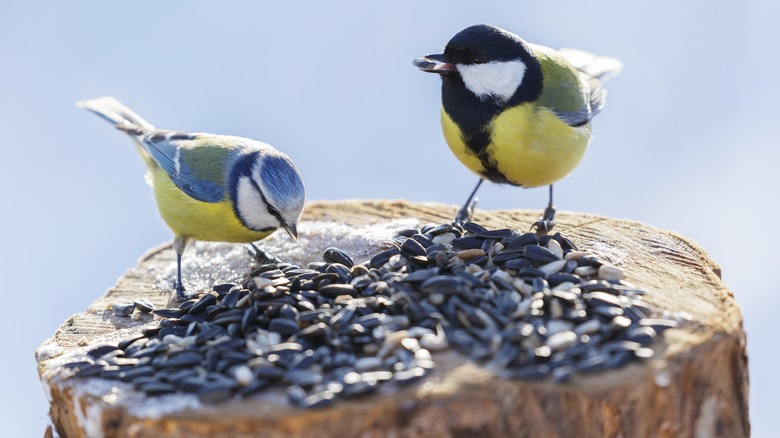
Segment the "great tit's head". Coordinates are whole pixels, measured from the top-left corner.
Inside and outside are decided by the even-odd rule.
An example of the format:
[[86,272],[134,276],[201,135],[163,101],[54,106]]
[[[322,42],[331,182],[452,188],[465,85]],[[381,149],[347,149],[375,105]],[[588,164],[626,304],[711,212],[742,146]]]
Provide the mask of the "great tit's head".
[[414,65],[424,71],[439,74],[445,79],[459,77],[467,90],[483,100],[491,98],[501,101],[508,101],[522,84],[529,66],[534,67],[536,62],[525,42],[516,35],[495,26],[481,24],[469,27],[457,33],[447,44],[443,54],[428,55],[414,60]]
[[301,178],[294,164],[287,156],[276,150],[269,149],[249,153],[237,160],[231,173],[230,181],[231,187],[231,197],[234,203],[234,210],[240,221],[249,228],[256,231],[268,231],[282,227],[292,238],[297,238],[297,224],[305,203],[305,189]]

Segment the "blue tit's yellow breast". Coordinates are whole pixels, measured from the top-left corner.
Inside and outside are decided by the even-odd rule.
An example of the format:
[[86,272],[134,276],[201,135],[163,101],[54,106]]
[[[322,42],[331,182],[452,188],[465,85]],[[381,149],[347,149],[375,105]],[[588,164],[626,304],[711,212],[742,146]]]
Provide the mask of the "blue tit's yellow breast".
[[561,121],[553,112],[529,102],[503,111],[492,120],[487,127],[490,134],[490,142],[480,154],[469,148],[458,126],[442,108],[442,122],[445,139],[456,157],[471,170],[481,176],[485,171],[485,163],[491,163],[504,178],[512,184],[527,187],[536,187],[551,184],[567,175],[575,168],[582,158],[590,139],[590,123],[580,127],[572,127]]
[[158,167],[150,170],[152,175],[153,186],[160,214],[166,223],[176,235],[188,236],[197,240],[208,241],[235,242],[251,242],[265,238],[274,231],[262,232],[254,231],[244,226],[235,215],[231,202],[227,199],[216,203],[201,202],[190,197],[175,186],[165,171]]

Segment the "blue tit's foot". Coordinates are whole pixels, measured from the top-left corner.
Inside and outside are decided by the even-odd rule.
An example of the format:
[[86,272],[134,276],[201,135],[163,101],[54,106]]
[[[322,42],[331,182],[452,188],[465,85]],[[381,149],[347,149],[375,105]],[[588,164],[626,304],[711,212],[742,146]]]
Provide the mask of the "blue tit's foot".
[[186,291],[183,285],[177,281],[174,281],[174,286],[176,291],[176,295],[177,301],[183,302],[190,298],[190,296]]
[[459,210],[453,221],[453,224],[461,225],[470,221],[479,198],[473,198],[473,202],[471,199]]
[[546,234],[553,229],[555,224],[555,220],[554,220],[556,211],[553,206],[548,206],[545,210],[542,217],[534,223],[531,229],[536,228],[536,233],[542,235]]
[[253,243],[250,243],[250,245],[254,251],[254,252],[248,250],[249,254],[260,264],[276,264],[281,263],[281,259],[278,258],[272,255],[265,250],[257,246]]

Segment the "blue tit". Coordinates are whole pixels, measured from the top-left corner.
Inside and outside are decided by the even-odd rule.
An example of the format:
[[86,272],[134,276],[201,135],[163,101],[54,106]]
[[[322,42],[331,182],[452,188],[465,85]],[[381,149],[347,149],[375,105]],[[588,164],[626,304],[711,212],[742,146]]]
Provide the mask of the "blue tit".
[[156,128],[114,98],[103,97],[79,102],[79,106],[97,114],[131,137],[148,168],[160,215],[175,235],[173,246],[177,256],[177,276],[175,283],[178,298],[182,300],[187,296],[182,282],[181,269],[181,258],[188,241],[252,242],[265,238],[279,228],[284,229],[293,239],[297,238],[297,224],[305,202],[305,191],[301,176],[288,156],[267,144],[247,138],[212,134],[162,130]]
[[535,225],[539,231],[548,231],[554,224],[555,211],[552,196],[552,184],[569,174],[581,160],[591,138],[591,119],[604,107],[606,91],[600,83],[607,77],[618,73],[623,65],[617,60],[572,49],[555,50],[530,43],[503,29],[483,24],[469,27],[456,34],[447,44],[443,54],[429,55],[414,60],[414,65],[423,71],[439,74],[442,80],[442,101],[441,120],[444,136],[451,150],[464,165],[481,178],[455,219],[456,223],[469,220],[474,205],[472,201],[483,180],[529,188],[549,185],[549,203],[542,217]]

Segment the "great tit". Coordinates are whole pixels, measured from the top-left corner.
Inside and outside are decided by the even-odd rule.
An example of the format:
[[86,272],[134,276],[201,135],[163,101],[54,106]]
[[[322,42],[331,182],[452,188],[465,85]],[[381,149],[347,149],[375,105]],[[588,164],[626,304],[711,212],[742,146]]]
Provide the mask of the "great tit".
[[305,203],[305,190],[301,177],[292,161],[288,156],[269,145],[252,139],[230,136],[165,130],[157,129],[113,97],[102,97],[96,99],[77,102],[79,106],[99,115],[132,137],[148,168],[160,215],[175,235],[173,246],[177,256],[177,275],[175,286],[179,301],[187,297],[181,274],[181,256],[189,240],[232,242],[252,242],[265,238],[279,228],[284,229],[293,239],[297,239],[297,224]]
[[527,42],[510,32],[490,25],[481,24],[469,27],[456,34],[447,44],[443,54],[429,55],[414,60],[414,65],[423,71],[439,74],[442,79],[442,102],[441,121],[446,142],[459,160],[481,178],[455,219],[456,223],[468,221],[474,205],[472,201],[483,180],[529,188],[549,185],[549,202],[542,217],[535,225],[539,231],[546,232],[554,226],[553,184],[571,172],[581,160],[591,136],[591,119],[604,107],[606,92],[600,83],[607,77],[618,73],[623,66],[618,60],[572,49],[555,50]]

